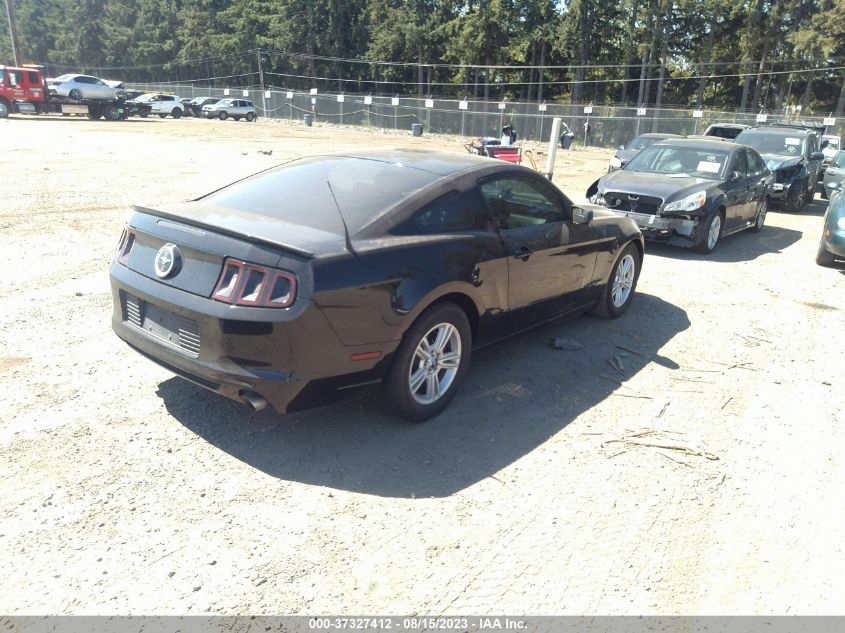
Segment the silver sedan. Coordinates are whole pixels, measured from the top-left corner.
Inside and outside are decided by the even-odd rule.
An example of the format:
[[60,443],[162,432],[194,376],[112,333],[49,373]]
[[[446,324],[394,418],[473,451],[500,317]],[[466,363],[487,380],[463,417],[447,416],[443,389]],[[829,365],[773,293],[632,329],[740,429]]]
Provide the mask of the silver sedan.
[[79,100],[85,99],[94,100],[113,100],[120,96],[121,90],[111,86],[96,77],[77,74],[66,74],[56,78],[48,80],[48,88],[58,96]]

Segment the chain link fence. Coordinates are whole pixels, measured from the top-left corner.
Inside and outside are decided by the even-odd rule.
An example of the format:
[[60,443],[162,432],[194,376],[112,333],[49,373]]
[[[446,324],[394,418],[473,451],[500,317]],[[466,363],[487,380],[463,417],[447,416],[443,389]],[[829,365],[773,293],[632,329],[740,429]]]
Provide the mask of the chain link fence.
[[[547,142],[554,118],[561,117],[574,134],[576,143],[587,146],[614,147],[625,144],[637,135],[649,132],[660,132],[684,135],[702,134],[711,123],[739,123],[754,125],[758,119],[756,113],[747,113],[706,110],[696,113],[692,109],[668,108],[655,109],[614,106],[592,106],[588,115],[584,105],[548,104],[375,96],[356,94],[320,94],[267,87],[263,93],[259,86],[225,88],[146,83],[128,85],[129,89],[176,94],[181,97],[245,98],[254,102],[261,116],[278,119],[303,120],[304,115],[311,114],[314,121],[406,131],[411,131],[411,124],[422,124],[424,131],[468,137],[499,137],[503,126],[509,122],[517,132],[518,139]],[[845,120],[837,120],[835,125],[828,128],[828,133],[842,135],[845,131]],[[825,117],[801,116],[800,121],[822,125]],[[784,115],[768,114],[769,121],[787,119]]]

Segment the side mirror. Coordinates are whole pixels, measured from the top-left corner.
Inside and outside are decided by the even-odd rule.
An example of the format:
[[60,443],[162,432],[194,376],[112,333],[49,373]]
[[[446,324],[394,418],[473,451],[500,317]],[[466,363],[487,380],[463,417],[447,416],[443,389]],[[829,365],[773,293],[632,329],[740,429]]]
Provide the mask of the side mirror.
[[573,224],[587,224],[593,221],[593,210],[586,210],[580,207],[572,207]]
[[741,175],[739,171],[733,171],[731,175],[731,181],[737,181],[741,179]]
[[823,152],[817,151],[810,154],[810,160],[824,160],[824,156]]
[[624,150],[625,148],[625,146],[623,145],[619,145],[618,148],[618,150]]

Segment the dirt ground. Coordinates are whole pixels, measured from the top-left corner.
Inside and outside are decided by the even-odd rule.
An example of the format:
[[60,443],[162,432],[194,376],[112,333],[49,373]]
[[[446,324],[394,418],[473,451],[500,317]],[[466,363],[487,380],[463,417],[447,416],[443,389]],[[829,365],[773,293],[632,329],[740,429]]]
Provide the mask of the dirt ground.
[[[476,353],[465,387],[444,415],[422,426],[388,417],[374,400],[357,400],[293,415],[257,414],[173,376],[125,347],[110,330],[111,305],[107,269],[131,202],[159,204],[189,198],[290,157],[365,145],[432,147],[462,152],[459,138],[387,134],[315,125],[146,119],[114,124],[75,118],[12,118],[0,121],[0,248],[5,268],[0,298],[0,614],[840,614],[845,593],[844,341],[845,275],[814,265],[825,202],[817,201],[800,214],[771,211],[764,232],[727,237],[711,257],[649,244],[636,301],[620,321],[573,317]],[[610,152],[580,150],[559,155],[554,181],[576,200],[604,169]],[[581,351],[553,351],[552,335],[580,341]]]

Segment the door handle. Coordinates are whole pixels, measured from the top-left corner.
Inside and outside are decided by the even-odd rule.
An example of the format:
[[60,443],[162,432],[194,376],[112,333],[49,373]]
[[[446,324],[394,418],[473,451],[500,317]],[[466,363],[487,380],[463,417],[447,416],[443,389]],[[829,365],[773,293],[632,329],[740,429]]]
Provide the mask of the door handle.
[[512,256],[514,259],[518,259],[522,261],[527,261],[530,256],[531,256],[533,252],[529,248],[525,247],[521,247],[516,249],[512,252]]

